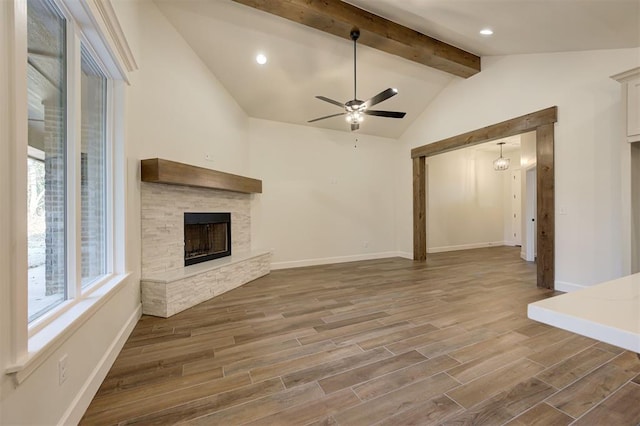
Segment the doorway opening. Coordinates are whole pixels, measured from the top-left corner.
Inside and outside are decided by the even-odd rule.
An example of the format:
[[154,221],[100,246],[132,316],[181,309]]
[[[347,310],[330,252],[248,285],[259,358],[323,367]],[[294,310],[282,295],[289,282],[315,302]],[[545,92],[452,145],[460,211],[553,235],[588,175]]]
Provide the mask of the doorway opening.
[[535,131],[536,139],[536,211],[535,226],[537,281],[537,287],[554,289],[555,265],[555,222],[554,153],[554,124],[557,120],[557,106],[549,108],[446,139],[412,149],[411,154],[413,162],[413,234],[414,260],[423,261],[427,260],[426,191],[427,185],[426,158],[442,153],[456,150],[528,132]]
[[[427,199],[427,253],[433,253],[502,246],[517,247],[517,251],[512,251],[522,258],[522,244],[525,224],[522,215],[526,207],[522,196],[527,190],[520,184],[524,181],[522,164],[529,164],[535,161],[535,134],[531,132],[523,135],[516,135],[506,138],[432,156],[426,159]],[[496,166],[497,158],[509,165]]]

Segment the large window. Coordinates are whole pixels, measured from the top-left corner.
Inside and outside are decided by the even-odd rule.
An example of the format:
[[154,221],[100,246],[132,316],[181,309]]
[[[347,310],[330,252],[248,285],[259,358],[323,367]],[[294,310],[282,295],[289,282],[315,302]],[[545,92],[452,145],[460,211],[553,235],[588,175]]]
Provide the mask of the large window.
[[66,221],[67,192],[66,169],[66,121],[67,113],[66,66],[66,21],[55,7],[46,0],[29,0],[27,4],[28,28],[27,82],[28,86],[28,139],[29,147],[28,168],[28,303],[29,321],[32,321],[61,303],[67,298]]
[[106,189],[106,169],[107,165],[106,134],[107,79],[83,46],[81,54],[81,174],[81,209],[82,225],[81,229],[82,271],[82,287],[86,287],[106,273],[106,204],[107,198]]
[[55,309],[66,301],[81,298],[84,290],[105,277],[109,271],[108,259],[109,201],[108,169],[109,155],[107,132],[108,80],[96,60],[75,32],[66,30],[72,25],[52,0],[27,0],[27,62],[28,134],[29,154],[27,159],[28,181],[28,314],[30,323]]
[[8,326],[2,347],[4,370],[18,386],[55,352],[130,282],[126,268],[125,217],[126,171],[124,141],[124,99],[129,73],[138,68],[110,0],[0,0],[0,69],[0,109],[8,113],[0,114],[0,194],[5,202],[2,213],[0,247],[4,261],[0,272],[3,289],[1,313]]

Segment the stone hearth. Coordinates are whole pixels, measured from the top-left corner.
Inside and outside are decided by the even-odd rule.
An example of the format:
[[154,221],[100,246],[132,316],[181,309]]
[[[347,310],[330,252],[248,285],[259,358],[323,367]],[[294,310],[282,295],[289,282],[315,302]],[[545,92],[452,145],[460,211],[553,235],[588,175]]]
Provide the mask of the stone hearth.
[[166,318],[265,275],[270,272],[270,252],[249,252],[201,263],[165,273],[149,276],[141,280],[141,289],[143,309],[143,313]]

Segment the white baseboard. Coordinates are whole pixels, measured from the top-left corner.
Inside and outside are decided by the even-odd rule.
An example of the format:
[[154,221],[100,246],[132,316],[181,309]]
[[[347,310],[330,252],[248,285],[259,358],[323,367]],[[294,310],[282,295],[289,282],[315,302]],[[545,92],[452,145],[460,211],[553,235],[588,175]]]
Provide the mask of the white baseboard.
[[68,408],[63,415],[58,424],[61,425],[78,424],[114,362],[142,314],[142,307],[141,303],[131,315],[107,350],[90,375]]
[[413,253],[409,252],[405,252],[399,251],[400,252],[396,252],[396,256],[411,260],[413,260]]
[[556,291],[560,291],[566,293],[579,290],[586,288],[588,287],[576,284],[565,282],[559,281],[555,281],[554,286]]
[[271,263],[271,269],[273,270],[304,267],[340,263],[387,258],[396,257],[401,257],[409,259],[413,258],[412,254],[404,252],[382,252],[380,253],[376,253],[356,255],[332,257],[300,260],[293,261],[275,262]]
[[481,248],[500,246],[509,245],[506,241],[498,241],[494,242],[475,243],[451,246],[445,246],[428,248],[426,253],[436,253],[453,251],[474,249]]

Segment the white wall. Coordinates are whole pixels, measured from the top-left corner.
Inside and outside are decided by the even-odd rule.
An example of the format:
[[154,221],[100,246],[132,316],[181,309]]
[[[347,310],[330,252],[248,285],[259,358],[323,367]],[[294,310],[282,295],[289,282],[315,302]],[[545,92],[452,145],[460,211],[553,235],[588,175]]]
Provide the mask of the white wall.
[[[638,65],[640,49],[615,50],[507,56],[483,58],[482,72],[466,80],[457,79],[444,89],[401,138],[406,155],[402,162],[399,192],[398,249],[406,252],[412,248],[412,227],[411,164],[409,153],[411,148],[509,119],[554,105],[558,105],[558,122],[555,126],[556,142],[555,148],[556,224],[556,283],[560,285],[590,285],[621,275],[620,184],[620,86],[608,76]],[[558,215],[560,208],[567,214]]]
[[470,148],[466,148],[427,158],[427,252],[438,252],[474,248],[504,244],[505,206],[507,198],[505,172],[494,172],[492,163],[498,155],[493,153]]
[[[62,420],[76,421],[85,409],[111,363],[111,356],[117,355],[117,344],[126,338],[127,326],[134,324],[139,306],[140,248],[139,159],[151,157],[166,158],[240,174],[248,173],[247,117],[225,90],[163,16],[151,1],[132,2],[119,0],[113,3],[140,70],[131,74],[131,86],[126,89],[125,127],[126,185],[127,268],[132,274],[121,288],[21,384],[16,387],[10,377],[3,374],[1,379],[0,424],[55,424]],[[10,336],[15,326],[10,320],[9,255],[16,251],[5,234],[10,228],[8,203],[4,202],[0,214],[0,301],[1,305],[0,358],[3,367],[7,365]],[[8,200],[11,177],[7,166],[9,146],[5,120],[9,119],[6,102],[0,102],[0,200]],[[58,386],[57,361],[64,354],[68,354],[69,376],[64,385]],[[4,100],[8,81],[5,75],[5,61],[0,61],[0,98]],[[0,2],[0,31],[6,31],[6,12],[10,2]],[[4,50],[10,38],[0,36],[0,58],[9,57]],[[206,153],[213,155],[213,163],[203,159]]]
[[254,247],[274,249],[273,261],[275,268],[344,261],[395,255],[394,190],[396,186],[398,141],[354,133],[333,131],[255,119],[250,119],[251,166],[252,175],[263,180],[263,193],[254,197],[252,209],[252,239]]
[[[236,102],[164,16],[152,1],[140,1],[117,0],[113,2],[140,69],[131,74],[131,86],[127,93],[126,115],[127,151],[129,248],[130,252],[129,263],[139,276],[141,260],[140,217],[140,160],[157,157],[242,175],[248,175],[248,118]],[[205,157],[209,153],[213,161],[208,161]]]
[[[237,174],[248,173],[247,115],[154,4],[150,1],[139,1],[115,0],[115,6],[122,16],[128,39],[132,39],[139,70],[132,74],[132,85],[129,92],[127,119],[129,124],[130,152],[138,155],[142,158],[158,157]],[[204,158],[209,153],[211,160]]]
[[536,163],[537,158],[536,149],[536,131],[521,134],[520,137],[520,160],[519,165],[521,169],[529,168],[532,164]]

